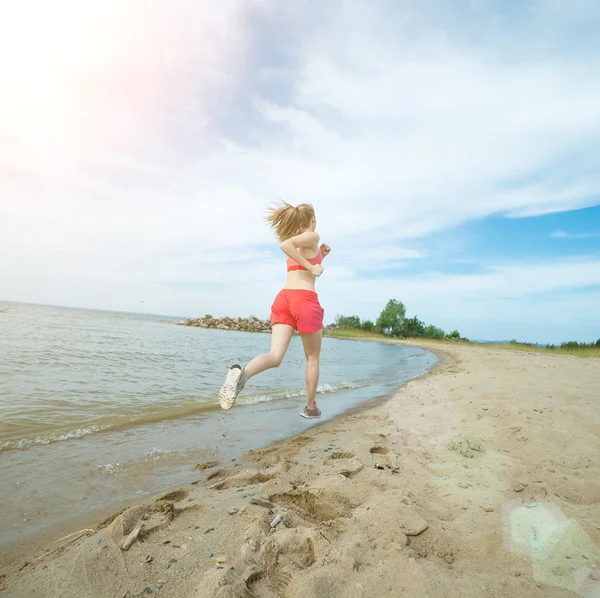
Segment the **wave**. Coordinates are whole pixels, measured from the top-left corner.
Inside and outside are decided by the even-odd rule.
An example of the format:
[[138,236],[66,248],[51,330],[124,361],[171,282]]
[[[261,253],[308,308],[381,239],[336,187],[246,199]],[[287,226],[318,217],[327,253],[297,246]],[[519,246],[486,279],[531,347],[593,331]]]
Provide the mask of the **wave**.
[[[164,405],[158,408],[151,406],[152,411],[147,410],[132,416],[106,416],[102,422],[72,429],[50,430],[27,437],[11,440],[0,441],[0,453],[6,451],[27,449],[41,445],[47,445],[58,442],[80,439],[91,435],[179,419],[220,410],[220,405],[215,400],[208,402],[197,401],[175,406],[171,405]],[[240,396],[235,404],[241,407],[289,399],[305,397],[305,389],[287,389],[287,390],[265,394]],[[373,383],[349,382],[340,383],[319,385],[317,389],[317,394],[327,394],[366,387]]]
[[50,433],[45,436],[36,436],[32,438],[24,438],[12,441],[5,441],[0,443],[0,453],[6,450],[27,449],[34,445],[44,445],[67,440],[71,440],[80,438],[103,431],[111,426],[92,425],[86,428],[78,428],[65,432],[60,432]]

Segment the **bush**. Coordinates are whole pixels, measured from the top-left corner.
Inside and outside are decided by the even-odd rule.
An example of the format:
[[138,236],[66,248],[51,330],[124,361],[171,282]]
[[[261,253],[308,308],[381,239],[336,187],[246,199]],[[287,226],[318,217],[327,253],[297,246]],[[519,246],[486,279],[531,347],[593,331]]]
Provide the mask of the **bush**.
[[351,316],[344,316],[338,315],[335,322],[337,326],[341,328],[360,329],[361,325],[360,319],[357,315]]
[[417,316],[413,316],[415,317],[409,319],[405,319],[402,328],[402,335],[407,338],[411,338],[423,336],[425,331],[425,326],[424,322],[420,321]]
[[460,339],[461,337],[461,336],[458,330],[455,330],[453,331],[447,335],[447,338],[454,339]]
[[440,328],[433,325],[429,325],[424,328],[423,336],[427,338],[439,339],[443,339],[446,335],[444,331]]
[[361,327],[364,331],[368,331],[370,332],[374,330],[375,329],[375,325],[371,320],[367,320],[362,323]]
[[531,347],[535,348],[537,346],[536,343],[522,341],[518,341],[515,339],[511,339],[508,343],[508,344],[515,345],[522,347]]

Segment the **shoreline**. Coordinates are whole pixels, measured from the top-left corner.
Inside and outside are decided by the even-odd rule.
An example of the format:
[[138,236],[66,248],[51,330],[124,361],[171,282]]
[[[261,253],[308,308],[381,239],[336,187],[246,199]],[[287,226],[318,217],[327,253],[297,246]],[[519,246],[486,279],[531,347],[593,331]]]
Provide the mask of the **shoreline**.
[[[203,476],[203,482],[184,486],[144,499],[106,527],[74,541],[52,545],[58,550],[34,562],[40,552],[28,554],[29,565],[15,563],[0,570],[0,591],[3,595],[72,596],[134,596],[148,588],[168,596],[290,596],[433,596],[598,596],[600,556],[600,463],[600,420],[594,388],[600,388],[600,362],[581,358],[458,346],[440,348],[427,343],[400,341],[436,353],[438,360],[427,373],[411,380],[394,391],[296,435],[247,454],[235,464]],[[147,535],[125,552],[118,547],[129,530],[146,516]],[[271,529],[269,523],[280,513],[284,524]],[[158,505],[170,504],[171,519],[158,510]],[[213,557],[226,554],[228,561],[221,569]],[[108,581],[99,574],[108,567],[115,575]],[[64,577],[76,565],[73,580]]]
[[[82,511],[62,521],[47,526],[18,544],[0,547],[0,577],[3,570],[21,560],[27,561],[29,554],[33,551],[38,552],[47,549],[54,549],[59,538],[84,528],[92,529],[101,521],[124,508],[132,506],[159,494],[163,494],[169,491],[169,486],[161,490],[122,500],[117,505],[113,504],[99,507],[86,511]],[[373,408],[391,399],[400,389],[411,381],[426,376],[439,367],[441,362],[447,358],[442,351],[427,349],[432,354],[438,359],[427,371],[414,378],[407,379],[403,383],[384,394],[378,395],[363,401],[328,419],[314,422],[309,430],[316,429],[332,424],[345,416]],[[307,432],[295,432],[295,433],[270,443],[258,450],[276,446]],[[221,468],[232,469],[242,462],[249,452],[245,451],[232,463],[221,464]],[[389,339],[378,339],[346,339],[350,340],[363,340],[388,344],[398,345],[403,343]],[[240,332],[252,333],[257,331],[244,330]],[[190,485],[183,481],[181,485]]]

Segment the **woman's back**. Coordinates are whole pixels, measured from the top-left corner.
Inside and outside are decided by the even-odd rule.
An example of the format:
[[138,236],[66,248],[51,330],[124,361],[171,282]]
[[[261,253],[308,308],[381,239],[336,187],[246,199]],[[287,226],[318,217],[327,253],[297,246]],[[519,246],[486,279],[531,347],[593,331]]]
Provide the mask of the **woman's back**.
[[[287,280],[284,288],[291,289],[297,289],[314,290],[315,286],[316,276],[290,257],[286,259],[287,271]],[[315,247],[305,248],[298,248],[299,253],[312,265],[321,264],[323,257],[319,248],[316,244]]]

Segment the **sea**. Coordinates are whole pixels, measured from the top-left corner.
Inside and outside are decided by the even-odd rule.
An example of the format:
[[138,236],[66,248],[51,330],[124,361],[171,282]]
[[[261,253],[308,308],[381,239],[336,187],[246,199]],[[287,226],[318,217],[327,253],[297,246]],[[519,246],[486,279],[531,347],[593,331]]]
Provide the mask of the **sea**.
[[180,318],[0,302],[0,524],[0,549],[16,546],[39,533],[66,524],[88,511],[120,508],[124,503],[199,479],[195,465],[213,460],[225,467],[247,452],[300,433],[374,398],[388,395],[392,390],[427,371],[438,359],[431,353],[415,347],[324,338],[317,401],[323,413],[321,420],[306,420],[298,416],[304,405],[305,360],[300,337],[294,336],[282,365],[250,380],[231,411],[222,411],[216,397],[230,364],[244,365],[256,355],[269,351],[270,334],[209,329],[175,325]]

